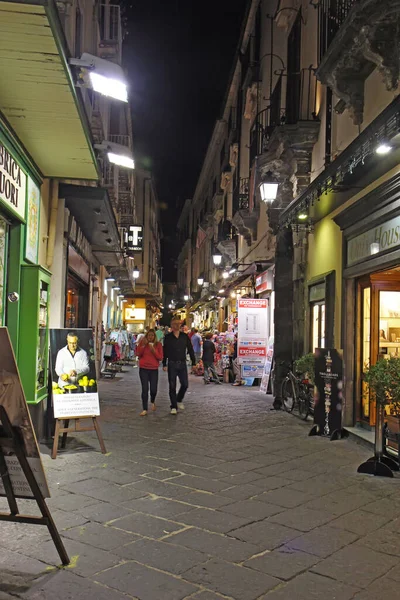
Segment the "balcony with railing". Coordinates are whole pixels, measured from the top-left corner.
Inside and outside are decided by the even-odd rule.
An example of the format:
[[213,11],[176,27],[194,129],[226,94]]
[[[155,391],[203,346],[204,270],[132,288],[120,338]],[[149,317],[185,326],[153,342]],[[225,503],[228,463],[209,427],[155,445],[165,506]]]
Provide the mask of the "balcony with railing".
[[255,240],[257,233],[257,226],[259,215],[259,210],[254,206],[250,197],[250,183],[249,178],[241,178],[233,191],[232,204],[232,222],[235,227],[246,239],[250,243],[253,237]]
[[122,45],[123,37],[121,17],[121,8],[119,5],[107,4],[99,4],[98,9],[99,34],[98,53],[101,58],[121,64]]
[[[257,114],[250,133],[250,164],[254,161],[255,157],[267,151],[270,138],[276,128],[286,125],[295,125],[301,122],[317,122],[316,108],[317,81],[315,75],[315,69],[311,66],[298,73],[291,73],[287,75],[281,74],[271,95],[269,106]],[[285,100],[283,96],[283,77],[287,77],[286,94]]]
[[363,122],[365,82],[372,72],[378,67],[387,91],[396,91],[399,81],[398,48],[400,44],[400,29],[398,25],[400,18],[400,2],[396,0],[318,0],[319,20],[319,64],[316,77],[324,84],[330,87],[339,100],[334,111],[338,113],[348,110],[356,126]]
[[318,36],[319,62],[320,62],[335,38],[348,15],[353,5],[356,4],[357,0],[319,0],[318,7]]

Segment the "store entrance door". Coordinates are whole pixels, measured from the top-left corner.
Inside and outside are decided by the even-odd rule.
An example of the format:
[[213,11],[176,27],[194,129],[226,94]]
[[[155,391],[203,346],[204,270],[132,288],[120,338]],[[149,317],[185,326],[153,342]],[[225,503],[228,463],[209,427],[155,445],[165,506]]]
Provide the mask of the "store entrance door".
[[363,375],[370,364],[375,364],[378,360],[392,356],[400,357],[400,267],[392,270],[373,274],[358,280],[358,299],[357,303],[358,315],[358,334],[357,357],[358,370],[357,377],[357,391],[356,406],[357,421],[371,427],[375,425],[376,411],[375,403],[371,397]]
[[66,306],[65,327],[67,328],[86,328],[88,324],[89,294],[89,287],[71,274],[69,272],[67,282],[67,291]]

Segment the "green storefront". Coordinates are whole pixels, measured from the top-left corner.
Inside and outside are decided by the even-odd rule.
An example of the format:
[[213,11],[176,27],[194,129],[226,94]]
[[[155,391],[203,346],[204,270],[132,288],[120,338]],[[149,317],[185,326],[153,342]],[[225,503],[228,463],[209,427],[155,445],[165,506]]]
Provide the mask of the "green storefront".
[[27,400],[29,404],[38,437],[43,435],[46,409],[48,369],[48,334],[51,270],[59,269],[61,265],[53,265],[50,259],[52,220],[58,209],[58,181],[63,179],[96,182],[99,178],[99,170],[81,91],[75,87],[74,77],[69,65],[70,55],[55,0],[15,0],[0,3],[0,37],[3,43],[0,55],[0,72],[2,84],[0,88],[0,325],[8,327]]
[[36,409],[47,397],[48,355],[48,305],[50,290],[50,273],[39,265],[39,234],[41,203],[40,189],[42,181],[37,170],[18,148],[0,123],[0,324],[8,327],[27,400],[31,407],[38,434],[42,435],[43,419]]

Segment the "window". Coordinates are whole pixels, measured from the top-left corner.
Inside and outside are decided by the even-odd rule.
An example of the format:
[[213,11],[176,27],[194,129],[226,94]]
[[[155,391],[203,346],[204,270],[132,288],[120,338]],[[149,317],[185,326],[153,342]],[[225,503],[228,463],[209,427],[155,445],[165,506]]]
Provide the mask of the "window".
[[311,338],[311,343],[312,347],[311,350],[313,351],[317,348],[325,348],[325,301],[312,304],[312,315]]

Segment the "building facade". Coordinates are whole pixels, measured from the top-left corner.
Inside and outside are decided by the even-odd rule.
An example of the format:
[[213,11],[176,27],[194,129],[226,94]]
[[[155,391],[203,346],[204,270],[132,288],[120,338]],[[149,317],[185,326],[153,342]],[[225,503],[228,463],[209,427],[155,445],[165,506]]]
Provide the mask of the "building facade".
[[[90,0],[55,1],[23,0],[0,4],[0,28],[3,42],[0,49],[0,76],[9,83],[0,90],[0,325],[7,326],[17,360],[25,393],[39,438],[43,434],[47,407],[48,355],[49,328],[93,328],[98,359],[97,370],[100,376],[100,360],[104,330],[123,325],[124,308],[135,289],[135,255],[127,250],[127,231],[138,223],[135,208],[135,175],[132,169],[133,142],[129,100],[123,94],[114,99],[98,92],[91,76],[92,72],[126,82],[122,64],[123,31],[120,5]],[[128,168],[121,163],[119,157],[128,160]]]
[[[185,239],[179,261],[181,295],[189,295],[188,312],[200,327],[235,326],[234,294],[257,294],[257,280],[273,305],[276,405],[280,404],[280,382],[292,360],[319,347],[343,349],[345,370],[343,414],[345,425],[375,426],[375,405],[362,378],[366,367],[382,357],[397,356],[400,348],[400,299],[398,214],[399,100],[397,94],[399,75],[397,53],[393,51],[397,38],[400,4],[395,0],[382,3],[364,0],[323,0],[313,3],[303,0],[257,0],[249,2],[223,112],[216,124],[190,208],[190,218],[183,212],[181,227]],[[223,267],[214,267],[212,257],[218,250],[222,257],[216,259]]]

